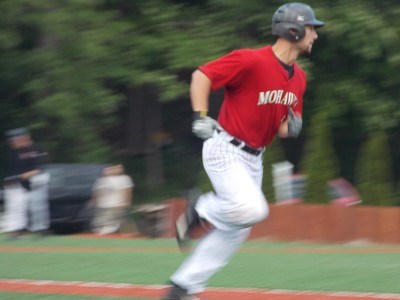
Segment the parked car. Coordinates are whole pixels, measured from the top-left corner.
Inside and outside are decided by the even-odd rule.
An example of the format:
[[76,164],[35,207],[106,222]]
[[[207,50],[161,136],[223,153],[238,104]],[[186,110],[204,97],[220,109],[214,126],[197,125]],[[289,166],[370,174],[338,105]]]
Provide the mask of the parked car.
[[[88,203],[92,195],[92,188],[97,178],[101,176],[102,171],[106,164],[60,163],[48,164],[43,167],[50,174],[49,191],[50,225],[52,231],[56,233],[69,233],[85,231],[89,230],[90,223],[94,215],[94,208],[88,207]],[[3,191],[0,190],[0,212],[4,210],[4,202]]]
[[106,165],[98,164],[63,163],[65,164],[49,164],[45,166],[45,170],[50,174],[49,195],[50,218],[51,222],[51,229],[57,233],[66,233],[84,231],[89,230],[90,223],[94,215],[94,209],[87,205],[92,195],[92,188],[97,178],[101,176],[101,172]]

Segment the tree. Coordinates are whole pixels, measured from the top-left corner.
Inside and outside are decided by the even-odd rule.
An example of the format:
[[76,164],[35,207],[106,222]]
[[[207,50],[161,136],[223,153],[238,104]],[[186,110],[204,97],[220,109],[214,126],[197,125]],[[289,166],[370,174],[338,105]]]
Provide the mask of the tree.
[[302,166],[303,174],[307,175],[307,184],[305,201],[312,203],[326,203],[329,201],[327,193],[327,185],[328,181],[338,177],[339,171],[336,156],[332,144],[332,139],[329,126],[328,125],[328,116],[324,109],[318,113],[311,121],[310,129],[307,142],[305,149],[305,155],[303,159]]
[[393,178],[391,174],[391,167],[390,156],[386,134],[383,130],[376,130],[370,134],[368,139],[361,148],[357,166],[357,186],[364,204],[369,205],[394,205],[396,204],[393,198],[394,188]]

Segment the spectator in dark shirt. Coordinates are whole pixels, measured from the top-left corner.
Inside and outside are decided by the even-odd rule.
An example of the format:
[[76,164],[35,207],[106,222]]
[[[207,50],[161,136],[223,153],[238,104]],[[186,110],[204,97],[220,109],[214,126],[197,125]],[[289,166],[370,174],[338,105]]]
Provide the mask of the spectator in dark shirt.
[[[41,234],[46,233],[49,227],[48,190],[49,174],[42,171],[42,165],[47,159],[47,153],[41,149],[41,147],[33,141],[27,128],[17,128],[5,132],[9,147],[9,151],[6,162],[7,170],[6,177],[4,178],[5,218],[4,231],[9,233],[12,238],[19,237],[23,230],[28,229],[35,233]],[[28,221],[28,211],[30,218],[29,223]]]

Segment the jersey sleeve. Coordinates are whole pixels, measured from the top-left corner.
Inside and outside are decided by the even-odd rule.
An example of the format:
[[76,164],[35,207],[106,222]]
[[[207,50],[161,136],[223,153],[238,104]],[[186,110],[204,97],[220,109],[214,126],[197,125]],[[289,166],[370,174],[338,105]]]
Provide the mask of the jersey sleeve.
[[238,81],[240,80],[240,77],[245,66],[245,61],[241,50],[235,50],[226,55],[199,67],[199,70],[203,72],[210,80],[212,84],[211,88],[214,91],[219,89],[224,86],[234,85]]

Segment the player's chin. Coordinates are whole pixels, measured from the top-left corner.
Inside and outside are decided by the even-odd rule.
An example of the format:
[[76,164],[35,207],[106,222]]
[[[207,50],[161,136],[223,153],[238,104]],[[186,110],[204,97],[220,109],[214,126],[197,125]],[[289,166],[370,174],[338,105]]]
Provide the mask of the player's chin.
[[301,55],[306,57],[310,57],[312,52],[312,45],[309,45],[307,48],[302,51]]

